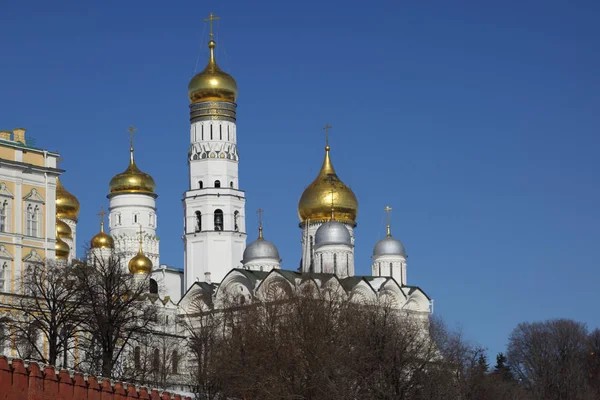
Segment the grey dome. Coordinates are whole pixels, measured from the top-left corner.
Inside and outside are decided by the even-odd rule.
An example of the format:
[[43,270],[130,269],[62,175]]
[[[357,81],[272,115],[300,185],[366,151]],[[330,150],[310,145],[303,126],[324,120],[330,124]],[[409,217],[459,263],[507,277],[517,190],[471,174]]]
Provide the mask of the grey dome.
[[332,220],[321,225],[317,230],[315,236],[315,245],[335,244],[352,245],[351,238],[350,234],[348,230],[342,223]]
[[400,255],[406,258],[406,254],[404,246],[401,241],[390,236],[386,236],[386,237],[378,241],[375,246],[373,252],[373,257],[381,256],[386,255]]
[[281,260],[277,249],[275,245],[271,242],[259,237],[259,238],[249,244],[244,250],[242,263],[244,264],[252,260],[259,259],[271,259],[275,261],[280,262]]

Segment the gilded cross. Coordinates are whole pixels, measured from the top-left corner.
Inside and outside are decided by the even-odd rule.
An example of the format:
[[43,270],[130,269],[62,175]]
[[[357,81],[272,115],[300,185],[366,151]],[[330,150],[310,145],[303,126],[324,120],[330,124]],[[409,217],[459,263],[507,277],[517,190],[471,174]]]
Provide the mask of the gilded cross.
[[130,139],[130,148],[133,148],[134,136],[134,132],[138,129],[131,125],[127,132],[129,133]]
[[261,238],[263,237],[262,230],[263,230],[262,223],[262,218],[264,210],[263,210],[259,208],[257,211],[259,222],[259,238]]
[[106,214],[106,213],[103,208],[103,206],[101,206],[101,211],[97,214],[100,218],[102,224],[104,221],[104,217]]
[[212,13],[210,13],[208,18],[205,18],[204,20],[205,22],[209,22],[210,29],[210,33],[209,34],[212,41],[213,35],[213,21],[218,20],[221,18],[217,16],[216,16]]
[[326,146],[329,147],[328,141],[329,135],[329,129],[330,129],[333,127],[329,125],[327,123],[323,129],[325,131],[326,139]]
[[390,236],[391,236],[390,225],[390,213],[392,210],[392,208],[388,206],[386,206],[384,210],[386,212],[387,228],[387,235]]

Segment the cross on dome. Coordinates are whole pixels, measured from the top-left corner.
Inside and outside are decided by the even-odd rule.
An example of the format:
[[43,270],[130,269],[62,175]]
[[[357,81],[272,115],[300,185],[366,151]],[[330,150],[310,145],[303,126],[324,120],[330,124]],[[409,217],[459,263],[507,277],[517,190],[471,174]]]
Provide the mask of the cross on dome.
[[214,35],[213,32],[213,21],[218,20],[221,18],[218,16],[216,16],[212,13],[210,13],[208,18],[206,18],[205,17],[204,22],[209,22],[209,31],[210,39],[212,40]]
[[392,210],[392,208],[391,207],[386,205],[385,209],[384,210],[386,214],[386,218],[387,224],[386,222],[387,228],[387,236],[391,236],[390,217],[390,213]]

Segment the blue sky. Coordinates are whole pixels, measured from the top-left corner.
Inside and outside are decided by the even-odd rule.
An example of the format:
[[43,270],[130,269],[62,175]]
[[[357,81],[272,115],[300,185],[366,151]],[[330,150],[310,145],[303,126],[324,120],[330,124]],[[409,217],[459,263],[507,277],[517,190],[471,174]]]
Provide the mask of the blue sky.
[[296,201],[318,172],[323,158],[323,125],[331,124],[332,160],[340,178],[354,189],[360,206],[356,236],[356,273],[369,274],[372,245],[385,234],[383,207],[393,206],[393,234],[407,246],[409,284],[421,286],[435,301],[435,312],[464,330],[466,337],[489,348],[491,354],[503,350],[510,332],[518,322],[566,316],[599,327],[598,301],[600,221],[599,154],[600,57],[598,52],[600,3],[580,1],[576,8],[559,1],[468,2],[464,1],[292,2],[159,2],[20,2],[5,0],[0,3],[0,130],[24,126],[39,146],[62,153],[63,183],[82,203],[78,233],[80,244],[98,232],[97,212],[106,205],[109,178],[127,168],[129,125],[138,127],[136,154],[138,166],[157,180],[161,262],[183,267],[181,196],[187,188],[187,151],[189,144],[187,85],[197,65],[200,71],[207,61],[207,30],[202,21],[211,11],[222,17],[217,26],[217,61],[238,81],[238,144],[240,152],[240,187],[246,191],[249,241],[256,237],[256,208],[265,209],[265,237],[276,242],[287,269],[296,269],[301,254]]

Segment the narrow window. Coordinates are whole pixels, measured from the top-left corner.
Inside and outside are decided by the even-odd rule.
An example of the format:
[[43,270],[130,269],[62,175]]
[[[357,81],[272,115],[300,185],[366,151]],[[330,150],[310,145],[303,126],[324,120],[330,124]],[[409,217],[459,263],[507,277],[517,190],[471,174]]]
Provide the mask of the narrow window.
[[199,188],[200,189],[204,188],[203,187],[203,181],[200,181],[198,182]]
[[117,225],[121,225],[121,214],[117,214]]
[[151,278],[149,284],[149,292],[152,294],[158,294],[158,286],[157,281]]
[[36,206],[33,211],[32,217],[31,236],[36,237],[38,237],[38,232],[39,210],[38,206]]
[[392,263],[390,263],[390,275],[388,276],[392,277],[393,276],[392,269]]
[[239,211],[236,210],[234,213],[234,229],[236,232],[239,231],[238,222]]
[[138,215],[136,214],[134,214],[134,223],[137,223],[138,221]]
[[153,356],[153,370],[157,372],[159,370],[160,364],[160,353],[159,349],[154,349]]
[[201,128],[201,139],[203,142],[204,138],[204,126],[202,123]]
[[214,187],[216,188],[220,188],[221,186],[220,180],[216,180],[214,183]]
[[222,127],[223,126],[219,125],[220,135],[220,140],[222,140]]
[[32,223],[33,213],[33,209],[31,205],[30,204],[27,208],[26,215],[27,220],[26,221],[26,232],[27,236],[32,236]]
[[233,181],[230,181],[230,187],[233,188],[234,186]]
[[229,125],[227,125],[227,140],[230,141],[230,136]]
[[172,355],[172,373],[174,374],[178,374],[178,368],[179,358],[177,350],[173,350]]
[[[4,262],[2,266],[0,268],[0,292],[1,292],[5,291],[7,285],[6,284],[6,278],[8,267],[8,263]],[[0,340],[2,340],[2,336],[0,334]],[[1,347],[1,342],[0,344],[0,349]]]
[[210,140],[213,140],[213,127],[211,123],[210,128]]
[[201,214],[200,210],[195,212],[196,218],[195,232],[201,232],[202,228],[201,219]]
[[6,200],[4,203],[0,205],[0,231],[2,232],[6,232],[6,228],[7,210],[8,204]]
[[217,231],[222,231],[223,229],[223,211],[220,209],[216,209],[214,213],[214,230]]
[[337,254],[334,254],[333,257],[334,270],[334,274],[337,275],[338,271],[337,270]]

